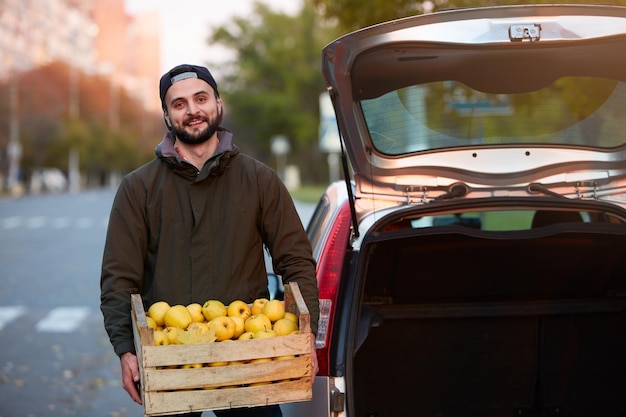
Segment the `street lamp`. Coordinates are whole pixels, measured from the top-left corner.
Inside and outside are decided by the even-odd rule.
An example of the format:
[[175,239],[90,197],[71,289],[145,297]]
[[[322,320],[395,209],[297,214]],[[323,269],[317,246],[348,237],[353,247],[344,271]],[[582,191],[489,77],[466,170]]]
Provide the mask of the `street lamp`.
[[329,181],[332,182],[339,180],[339,167],[341,148],[341,139],[338,132],[337,122],[330,96],[326,93],[322,93],[319,97],[320,118],[319,137],[319,147],[321,151],[327,153],[327,160],[329,171]]
[[20,161],[22,153],[22,147],[20,142],[19,109],[19,86],[17,72],[9,79],[9,92],[10,122],[9,141],[7,149],[8,158],[7,189],[11,194],[15,194],[19,192]]
[[277,171],[282,180],[285,181],[285,175],[286,157],[290,151],[291,147],[288,138],[284,135],[276,135],[271,138],[270,145],[270,149],[272,153],[276,156],[277,164]]

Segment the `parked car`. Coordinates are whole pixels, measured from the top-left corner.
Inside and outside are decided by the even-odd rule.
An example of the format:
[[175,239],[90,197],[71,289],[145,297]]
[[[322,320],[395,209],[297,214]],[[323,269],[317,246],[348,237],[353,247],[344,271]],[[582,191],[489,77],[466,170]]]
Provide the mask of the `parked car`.
[[41,168],[33,171],[30,180],[30,191],[36,194],[43,191],[44,192],[57,193],[66,191],[68,187],[68,181],[64,173],[59,168]]
[[307,228],[317,261],[322,315],[317,342],[320,371],[314,382],[313,402],[282,406],[286,416],[626,416],[626,40],[626,8],[600,5],[527,5],[452,10],[397,20],[358,30],[331,43],[323,49],[323,70],[347,156],[346,182],[334,183],[325,191]]

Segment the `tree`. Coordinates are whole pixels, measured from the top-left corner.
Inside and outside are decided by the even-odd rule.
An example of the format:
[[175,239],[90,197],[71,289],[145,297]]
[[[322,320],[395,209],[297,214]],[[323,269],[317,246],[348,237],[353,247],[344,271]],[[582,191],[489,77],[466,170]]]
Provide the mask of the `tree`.
[[[576,4],[594,3],[587,0],[428,0],[424,1],[406,0],[308,0],[319,10],[326,19],[336,21],[343,32],[348,32],[368,26],[395,19],[423,13],[429,11],[435,11],[445,9],[469,7],[523,4],[556,4],[561,3]],[[601,2],[604,4],[626,5],[626,0],[609,0]]]
[[[153,140],[162,133],[161,116],[145,112],[140,102],[132,98],[122,89],[115,90],[107,78],[77,73],[78,91],[79,114],[72,119],[69,114],[71,68],[63,62],[54,62],[16,75],[0,85],[0,96],[8,98],[10,83],[17,85],[19,137],[22,148],[21,167],[24,181],[28,181],[31,171],[41,167],[55,167],[67,171],[69,150],[76,150],[80,157],[80,170],[96,181],[90,181],[96,184],[112,170],[120,172],[128,171],[153,156]],[[2,161],[2,154],[7,147],[11,120],[7,100],[0,101],[0,172],[5,171]],[[113,115],[117,117],[118,125],[111,123]],[[150,137],[150,144],[141,141]],[[114,98],[117,103],[116,107],[111,104]],[[112,108],[119,114],[111,115]]]
[[235,54],[220,70],[219,90],[225,100],[226,112],[225,124],[234,131],[236,143],[247,152],[267,161],[271,161],[269,150],[270,139],[276,135],[285,135],[291,140],[292,150],[289,160],[297,162],[309,180],[319,180],[319,164],[310,158],[317,152],[319,121],[318,97],[324,90],[324,83],[320,68],[322,47],[333,39],[335,33],[331,27],[323,26],[316,11],[306,3],[297,16],[274,12],[265,4],[255,3],[253,17],[236,17],[230,26],[223,26],[213,30],[208,43],[221,45]]

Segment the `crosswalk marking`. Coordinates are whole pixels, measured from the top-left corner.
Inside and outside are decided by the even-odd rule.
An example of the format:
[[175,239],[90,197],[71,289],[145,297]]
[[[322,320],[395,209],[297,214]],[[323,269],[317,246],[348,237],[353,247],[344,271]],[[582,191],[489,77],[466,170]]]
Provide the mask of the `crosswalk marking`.
[[0,306],[0,331],[5,327],[5,325],[21,316],[25,312],[25,308],[21,306],[17,306],[3,307]]
[[57,217],[52,220],[52,227],[56,229],[61,229],[69,227],[71,224],[71,219],[68,217]]
[[47,316],[36,324],[36,329],[41,332],[66,333],[76,330],[89,314],[89,307],[60,307],[51,310]]
[[93,221],[91,218],[86,218],[85,217],[77,219],[76,224],[77,228],[82,229],[86,229],[92,227],[94,222]]
[[15,216],[13,217],[9,217],[1,219],[2,228],[5,229],[12,229],[20,227],[22,224],[22,218],[20,217]]
[[106,228],[108,224],[108,217],[99,218],[87,217],[71,218],[67,216],[50,217],[44,216],[13,216],[9,217],[0,217],[0,230],[8,230],[21,228],[33,230],[47,227],[58,230],[73,227],[79,229],[87,229],[95,227],[102,227]]
[[37,216],[29,218],[26,221],[26,227],[30,229],[40,228],[44,226],[46,222],[45,218],[42,216]]

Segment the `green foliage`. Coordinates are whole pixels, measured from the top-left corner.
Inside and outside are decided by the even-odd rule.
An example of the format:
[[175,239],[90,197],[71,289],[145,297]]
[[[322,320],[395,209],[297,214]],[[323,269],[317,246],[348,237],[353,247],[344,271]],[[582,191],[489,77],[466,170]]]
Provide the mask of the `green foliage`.
[[528,4],[580,4],[597,3],[619,5],[626,5],[626,0],[611,0],[599,2],[580,0],[430,0],[422,2],[410,0],[308,0],[319,9],[326,19],[336,22],[343,32],[348,32],[368,26],[394,19],[420,14],[430,11],[436,11],[446,9],[485,6]]
[[310,0],[320,11],[326,19],[337,22],[338,26],[342,33],[350,32],[364,27],[398,18],[422,13],[422,3],[408,0]]
[[87,122],[79,119],[67,119],[62,122],[59,135],[47,153],[48,159],[48,164],[53,166],[60,161],[62,166],[67,166],[68,156],[71,150],[78,152],[81,171],[91,176],[101,176],[110,171],[123,172],[128,172],[134,169],[146,159],[137,141],[132,134],[119,131],[114,131],[100,124]]
[[317,203],[322,195],[325,189],[324,184],[319,186],[304,186],[290,192],[292,198],[300,202],[308,203],[313,204]]
[[220,94],[224,97],[226,116],[225,125],[234,131],[236,143],[246,151],[268,159],[270,139],[275,135],[286,135],[290,140],[293,152],[289,157],[291,163],[295,162],[302,166],[310,162],[311,147],[318,142],[319,116],[318,98],[325,88],[321,70],[321,49],[335,37],[336,33],[332,28],[323,25],[316,11],[309,5],[305,4],[298,15],[294,16],[275,12],[263,3],[255,3],[253,18],[245,17],[235,18],[230,25],[216,28],[209,37],[209,43],[219,45],[233,52],[235,57],[218,70]]
[[[427,125],[431,129],[452,137],[463,138],[480,138],[485,141],[498,141],[505,137],[532,137],[537,141],[543,135],[546,141],[550,141],[550,136],[584,120],[597,110],[613,92],[617,84],[615,81],[588,77],[564,77],[536,91],[508,95],[492,94],[477,91],[461,83],[450,81],[431,83],[424,87],[426,108],[429,108]],[[495,113],[477,114],[470,112],[462,113],[451,108],[452,101],[470,103],[488,102],[494,105],[502,105],[509,108],[510,114]],[[411,88],[401,92],[408,95]],[[597,132],[592,136],[599,137],[601,132]],[[587,129],[594,125],[588,122]],[[575,139],[571,138],[569,143],[573,143]]]

